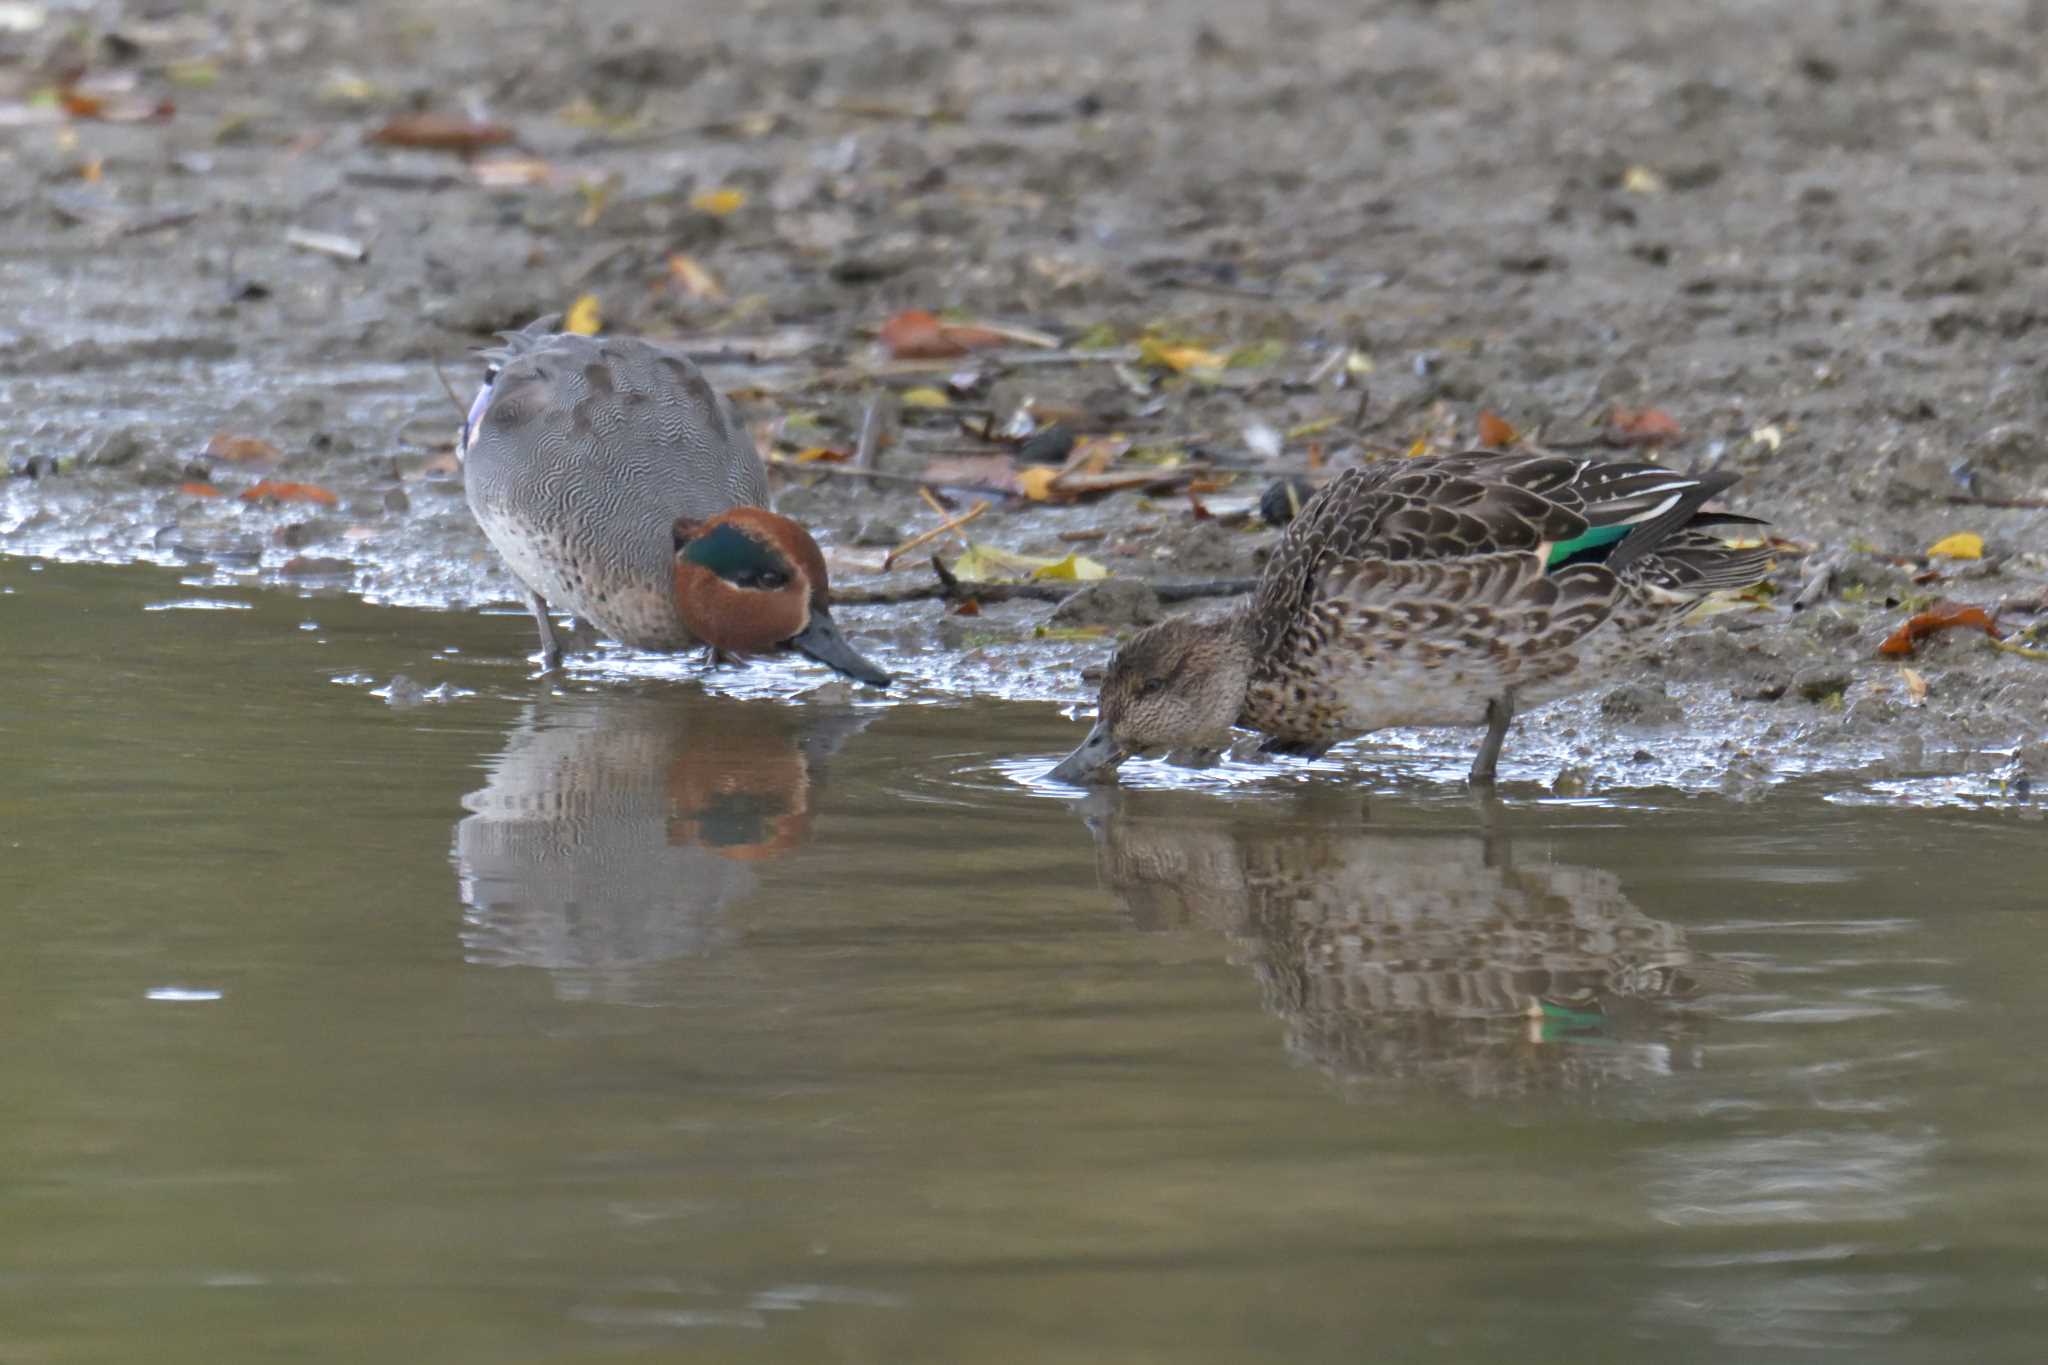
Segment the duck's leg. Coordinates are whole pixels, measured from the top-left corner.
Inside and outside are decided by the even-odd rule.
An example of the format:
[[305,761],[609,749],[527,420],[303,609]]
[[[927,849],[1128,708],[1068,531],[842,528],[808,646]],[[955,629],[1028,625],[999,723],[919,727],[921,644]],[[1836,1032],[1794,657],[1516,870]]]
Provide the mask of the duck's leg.
[[526,594],[527,604],[534,618],[538,630],[542,672],[552,672],[559,668],[563,657],[563,652],[555,634],[549,617],[547,603],[537,594],[529,589]]
[[1486,712],[1487,733],[1468,775],[1468,784],[1492,786],[1496,778],[1497,763],[1506,734],[1515,714],[1513,692],[1508,692],[1488,702]]

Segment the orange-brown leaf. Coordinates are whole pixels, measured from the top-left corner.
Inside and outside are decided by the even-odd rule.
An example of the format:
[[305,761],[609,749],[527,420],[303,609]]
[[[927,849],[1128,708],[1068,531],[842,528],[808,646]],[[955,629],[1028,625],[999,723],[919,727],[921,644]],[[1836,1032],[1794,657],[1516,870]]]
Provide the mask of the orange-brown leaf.
[[512,142],[514,135],[510,127],[443,114],[424,112],[395,118],[369,134],[368,141],[389,146],[468,153],[487,147]]
[[1683,434],[1678,423],[1668,412],[1657,408],[1629,409],[1617,408],[1609,415],[1610,435],[1619,442],[1631,444],[1654,444],[1679,438]]
[[259,437],[239,436],[223,431],[212,436],[204,452],[207,456],[237,463],[270,465],[278,462],[282,454],[275,445]]
[[1890,656],[1911,656],[1919,640],[1942,630],[1959,627],[1980,628],[1995,639],[2002,637],[1994,618],[1983,607],[1943,601],[1926,610],[1911,616],[1879,646],[1879,653]]
[[57,93],[58,103],[65,113],[74,118],[85,119],[96,119],[104,114],[106,106],[104,99],[94,95],[83,93],[71,87],[63,87]]
[[926,309],[907,309],[890,318],[879,329],[879,338],[895,359],[943,359],[960,357],[973,350],[1004,346],[1010,340],[999,332],[973,325],[945,323]]
[[223,496],[222,490],[212,483],[199,481],[190,481],[179,484],[178,492],[189,496],[215,498]]
[[821,462],[836,463],[845,461],[851,458],[853,451],[823,446],[812,446],[801,451],[793,457],[796,463],[808,463]]
[[1504,449],[1515,444],[1520,435],[1512,425],[1491,411],[1484,411],[1479,415],[1477,437],[1479,446],[1498,449]]
[[264,479],[238,495],[243,501],[309,502],[327,506],[338,505],[338,498],[332,491],[314,484],[287,482]]

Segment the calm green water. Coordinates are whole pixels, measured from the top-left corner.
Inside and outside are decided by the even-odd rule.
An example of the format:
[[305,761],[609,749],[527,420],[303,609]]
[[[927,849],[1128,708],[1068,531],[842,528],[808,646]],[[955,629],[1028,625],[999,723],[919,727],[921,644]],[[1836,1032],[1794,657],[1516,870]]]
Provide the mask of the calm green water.
[[[0,852],[0,1019],[0,1361],[1457,1361],[2038,1360],[2048,1328],[2048,1171],[2042,826],[2018,815],[1831,805],[1807,789],[1744,805],[1675,797],[1614,807],[1511,799],[1490,816],[1443,786],[1394,780],[1368,797],[1326,778],[1219,791],[1141,790],[1076,803],[1022,780],[1079,732],[1047,706],[859,707],[707,696],[694,681],[529,681],[524,617],[417,613],[181,584],[173,574],[0,562]],[[376,694],[397,674],[467,694],[405,707]]]

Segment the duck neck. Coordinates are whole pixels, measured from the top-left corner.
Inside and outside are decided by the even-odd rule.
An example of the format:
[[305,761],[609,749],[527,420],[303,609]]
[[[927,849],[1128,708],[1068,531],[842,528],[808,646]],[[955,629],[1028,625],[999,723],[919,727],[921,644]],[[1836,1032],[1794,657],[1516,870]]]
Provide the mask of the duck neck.
[[1204,634],[1210,637],[1214,653],[1211,668],[1217,686],[1227,692],[1233,711],[1233,723],[1242,724],[1247,706],[1255,660],[1255,642],[1251,615],[1248,606],[1200,624]]

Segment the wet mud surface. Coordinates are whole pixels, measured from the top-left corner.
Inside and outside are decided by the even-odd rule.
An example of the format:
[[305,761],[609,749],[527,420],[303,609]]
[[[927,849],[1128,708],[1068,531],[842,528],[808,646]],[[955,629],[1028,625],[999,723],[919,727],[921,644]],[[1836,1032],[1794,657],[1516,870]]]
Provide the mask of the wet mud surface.
[[[929,578],[921,552],[883,576],[887,550],[940,520],[913,483],[926,475],[951,508],[993,504],[963,535],[1024,554],[1086,553],[1121,576],[1180,581],[1248,576],[1275,535],[1251,509],[1277,476],[1468,444],[1489,411],[1532,441],[1599,447],[1622,414],[1667,413],[1680,432],[1657,449],[1678,468],[1739,470],[1730,506],[1769,519],[1783,549],[1772,595],[1701,622],[1632,683],[1523,720],[1505,770],[1564,790],[1660,781],[1739,792],[1789,774],[1851,769],[1874,800],[2001,795],[2048,757],[2048,661],[1949,630],[1903,661],[1877,649],[1908,615],[1944,599],[1987,605],[2022,649],[2042,598],[2048,265],[2035,190],[2048,141],[2048,13],[2038,4],[1382,4],[767,3],[694,9],[685,30],[670,7],[372,4],[6,6],[0,50],[0,552],[188,566],[197,575],[461,610],[511,604],[511,586],[469,518],[447,448],[459,416],[434,368],[467,400],[489,335],[593,296],[609,329],[675,338],[735,397],[769,453],[855,448],[873,411],[883,482],[816,465],[778,468],[778,506],[816,527],[847,593]],[[842,617],[917,702],[982,692],[1080,703],[1111,630],[1161,609],[1129,592],[1091,604],[1005,603],[964,618],[935,602],[850,608]],[[1006,496],[1025,453],[962,431],[1023,410],[1210,472],[1202,494],[1125,492],[1057,507]],[[873,333],[903,308],[928,308],[1044,333],[1056,343],[929,362],[890,360]],[[420,109],[502,124],[511,138],[472,157],[371,143],[366,134]],[[600,649],[581,670],[689,675],[697,663]],[[1214,373],[1177,374],[1146,338],[1228,357]],[[1374,751],[1441,750],[1451,771],[1468,738],[1388,737]],[[263,479],[318,487],[332,502],[243,499]],[[1928,547],[1959,531],[1983,537],[1981,559],[1928,558]],[[718,687],[813,686],[804,670],[775,668]],[[505,650],[529,647],[525,618],[507,610]]]

